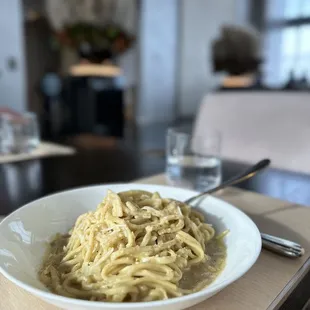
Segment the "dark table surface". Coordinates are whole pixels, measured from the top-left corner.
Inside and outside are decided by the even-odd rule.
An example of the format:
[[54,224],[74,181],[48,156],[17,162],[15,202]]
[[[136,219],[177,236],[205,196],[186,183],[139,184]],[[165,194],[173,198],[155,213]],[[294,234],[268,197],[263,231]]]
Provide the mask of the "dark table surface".
[[[78,153],[77,155],[46,158],[5,164],[0,164],[0,215],[6,215],[25,204],[31,201],[52,193],[76,187],[105,183],[126,182],[139,178],[163,172],[165,164],[164,158],[160,156],[145,155],[138,155],[130,150],[117,149],[97,152]],[[310,206],[310,176],[302,174],[279,170],[269,168],[252,179],[242,183],[238,187],[296,203]],[[282,306],[281,309],[301,309],[309,297],[310,273],[307,274]],[[247,168],[249,165],[230,161],[223,161],[223,180],[227,179]]]
[[[80,153],[76,155],[45,158],[5,164],[0,164],[0,215],[6,215],[25,204],[31,201],[52,193],[76,187],[105,183],[126,182],[139,178],[163,172],[165,164],[164,158],[159,156],[143,155],[138,156],[135,152],[122,149]],[[273,169],[269,168],[248,181],[241,183],[238,187],[296,203],[310,206],[310,176],[306,175]],[[223,180],[230,178],[244,169],[249,165],[228,161],[223,161]]]

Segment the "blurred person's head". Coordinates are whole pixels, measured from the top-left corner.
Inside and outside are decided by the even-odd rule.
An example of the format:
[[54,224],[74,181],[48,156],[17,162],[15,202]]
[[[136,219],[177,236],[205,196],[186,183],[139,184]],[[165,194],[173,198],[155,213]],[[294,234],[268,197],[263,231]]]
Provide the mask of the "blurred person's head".
[[261,61],[260,56],[260,41],[259,34],[254,29],[231,25],[223,26],[219,37],[213,41],[212,48],[212,53],[213,67],[215,72],[225,72],[232,76],[251,74],[258,72]]

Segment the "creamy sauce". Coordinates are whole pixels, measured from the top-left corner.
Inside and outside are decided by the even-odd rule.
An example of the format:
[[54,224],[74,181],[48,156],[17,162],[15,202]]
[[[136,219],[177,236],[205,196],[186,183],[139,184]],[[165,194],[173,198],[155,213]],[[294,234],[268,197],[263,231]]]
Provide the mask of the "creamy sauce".
[[180,279],[179,287],[186,289],[191,289],[200,290],[212,283],[217,277],[225,267],[226,263],[226,258],[227,254],[226,247],[222,239],[218,240],[217,241],[216,237],[209,241],[206,247],[206,252],[210,258],[203,263],[193,266],[189,270],[185,271],[181,280]]
[[[212,283],[217,277],[225,267],[226,263],[227,250],[223,240],[223,238],[217,240],[215,236],[214,238],[209,241],[206,247],[206,252],[208,255],[208,259],[203,263],[193,266],[189,270],[184,271],[183,276],[179,283],[179,287],[186,290],[193,290],[198,291],[204,288]],[[62,235],[58,234],[50,244],[45,256],[44,260],[44,264],[48,264],[51,260],[58,263],[54,266],[59,268],[59,265],[64,256],[63,247],[67,244],[69,235]],[[40,272],[40,279],[43,280],[44,275]],[[47,287],[53,291],[53,289],[47,285]],[[58,271],[62,272],[65,270],[60,270]],[[62,268],[66,268],[64,265]],[[58,258],[55,260],[56,256]]]

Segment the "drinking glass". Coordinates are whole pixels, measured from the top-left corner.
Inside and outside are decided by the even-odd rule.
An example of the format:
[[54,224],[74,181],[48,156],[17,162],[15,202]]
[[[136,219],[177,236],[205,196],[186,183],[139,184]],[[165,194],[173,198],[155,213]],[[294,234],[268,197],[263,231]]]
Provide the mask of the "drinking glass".
[[5,114],[0,114],[0,155],[7,154],[11,152],[12,151],[13,143],[13,137],[12,128],[10,123],[10,119],[9,115]]
[[38,122],[36,114],[31,112],[27,112],[23,114],[18,118],[11,118],[11,124],[13,136],[13,152],[18,153],[27,153],[33,150],[38,146],[40,142],[40,138]]
[[166,148],[166,174],[168,183],[174,186],[182,187],[192,189],[199,191],[205,191],[215,187],[221,183],[222,175],[222,168],[220,155],[221,141],[221,136],[219,132],[215,130],[206,130],[202,136],[192,136],[190,131],[183,128],[170,128],[167,133]]

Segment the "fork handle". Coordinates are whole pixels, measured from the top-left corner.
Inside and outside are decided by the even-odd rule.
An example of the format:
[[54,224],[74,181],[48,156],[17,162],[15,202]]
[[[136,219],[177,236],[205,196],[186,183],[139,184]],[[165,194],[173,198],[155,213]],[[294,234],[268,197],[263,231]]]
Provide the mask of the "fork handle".
[[266,249],[280,255],[292,258],[298,258],[304,255],[305,251],[300,245],[294,242],[267,234],[261,233],[262,241],[262,247]]

